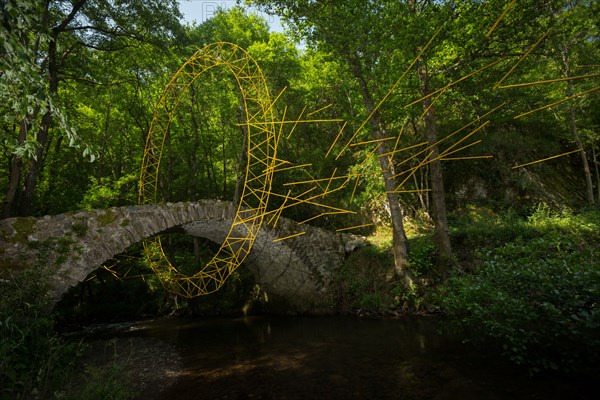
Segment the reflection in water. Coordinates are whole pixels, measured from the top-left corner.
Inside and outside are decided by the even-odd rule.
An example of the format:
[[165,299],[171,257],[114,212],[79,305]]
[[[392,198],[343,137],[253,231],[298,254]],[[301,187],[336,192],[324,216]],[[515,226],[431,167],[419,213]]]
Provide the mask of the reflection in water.
[[168,319],[138,324],[127,336],[156,338],[175,346],[183,359],[185,370],[179,381],[158,395],[158,399],[379,399],[462,399],[466,400],[483,399],[595,399],[588,381],[585,386],[558,379],[529,379],[527,375],[483,354],[469,354],[468,348],[439,332],[441,321],[417,320],[377,320],[334,317],[298,317],[290,318],[253,317],[236,319]]

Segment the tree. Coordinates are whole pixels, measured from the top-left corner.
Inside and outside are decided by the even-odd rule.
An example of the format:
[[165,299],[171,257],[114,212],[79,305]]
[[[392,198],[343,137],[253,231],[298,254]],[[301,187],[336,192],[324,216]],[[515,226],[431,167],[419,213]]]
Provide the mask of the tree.
[[[201,174],[208,178],[210,187],[220,186],[220,191],[205,192],[202,197],[212,197],[229,198],[232,194],[234,202],[240,198],[243,181],[243,165],[246,161],[245,155],[247,151],[243,123],[243,102],[234,80],[229,73],[212,70],[202,76],[198,85],[191,85],[189,96],[190,106],[198,110],[191,118],[191,129],[187,132],[194,132],[195,150],[187,149],[186,154],[193,159],[190,164],[201,169]],[[218,42],[229,42],[234,43],[248,50],[257,43],[264,44],[269,41],[269,32],[267,22],[257,15],[249,15],[242,7],[234,7],[227,10],[219,9],[212,18],[197,26],[188,27],[187,57],[207,44]],[[216,185],[218,179],[221,185]],[[181,134],[186,135],[185,129]],[[221,154],[215,154],[217,150]],[[218,171],[214,168],[218,165]]]
[[[386,18],[386,4],[378,1],[348,1],[341,3],[278,0],[274,1],[260,0],[252,2],[271,11],[284,16],[297,31],[305,35],[311,45],[321,45],[343,60],[358,85],[364,107],[369,116],[369,122],[372,136],[376,140],[384,140],[388,136],[387,127],[377,106],[376,95],[378,86],[373,78],[381,60],[385,55],[384,44],[389,33],[388,18]],[[386,155],[389,151],[388,146],[382,141],[377,147],[377,151],[391,216],[395,265],[394,271],[389,275],[390,279],[395,275],[402,279],[407,287],[412,287],[413,279],[408,269],[408,258],[407,241],[403,224],[403,215],[396,190],[394,165]]]
[[[417,62],[417,72],[421,88],[421,94],[424,98],[423,103],[426,139],[431,150],[431,161],[429,165],[430,171],[432,216],[434,221],[438,271],[441,276],[445,278],[452,263],[453,258],[448,226],[443,174],[438,141],[438,129],[435,114],[435,109],[432,99],[431,79],[426,58],[423,54]],[[419,8],[414,0],[410,0],[408,4],[413,15],[412,22],[422,30],[431,32],[433,29],[423,29],[432,22],[439,23],[444,19],[439,17],[448,15],[440,9],[427,12]],[[416,49],[415,56],[420,53],[420,49]]]
[[[43,168],[48,147],[53,140],[60,144],[65,136],[71,145],[82,143],[68,123],[61,102],[60,83],[76,74],[74,67],[78,62],[98,53],[124,51],[135,43],[148,42],[157,43],[173,37],[179,26],[177,4],[171,0],[113,2],[80,0],[76,1],[58,1],[46,0],[42,4],[28,0],[11,0],[2,6],[2,38],[8,38],[3,49],[8,57],[3,57],[6,69],[2,77],[2,86],[14,86],[18,92],[10,92],[10,111],[4,122],[3,133],[10,145],[13,156],[3,208],[4,218],[16,212],[22,215],[32,214],[36,187]],[[91,71],[83,71],[82,79],[94,80],[100,77],[86,76]],[[57,120],[59,122],[54,136],[52,129]],[[85,148],[84,153],[89,154],[90,150]]]
[[[594,25],[592,15],[596,15],[600,9],[597,4],[594,10],[590,1],[565,1],[564,8],[559,12],[557,27],[558,33],[554,35],[551,45],[554,49],[554,60],[560,67],[562,73],[565,78],[570,78],[578,75],[575,69],[586,56],[585,52],[590,48],[598,49],[598,41],[599,27]],[[567,111],[569,129],[574,142],[579,150],[585,181],[585,190],[587,202],[592,206],[595,202],[591,168],[588,161],[588,156],[579,131],[577,121],[577,101],[569,101]],[[564,97],[568,98],[575,95],[575,81],[570,79],[566,83]]]

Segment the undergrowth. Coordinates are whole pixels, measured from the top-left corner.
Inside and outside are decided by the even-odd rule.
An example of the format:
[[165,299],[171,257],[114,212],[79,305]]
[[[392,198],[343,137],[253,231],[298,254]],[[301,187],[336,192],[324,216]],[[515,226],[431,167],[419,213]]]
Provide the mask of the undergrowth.
[[567,210],[555,210],[542,203],[526,215],[510,211],[498,213],[489,210],[473,208],[451,218],[451,237],[458,264],[450,279],[441,283],[435,272],[435,247],[431,233],[419,231],[409,238],[409,264],[416,281],[416,289],[408,291],[401,286],[386,282],[384,272],[393,266],[390,232],[380,231],[370,238],[372,244],[351,255],[340,272],[334,285],[338,309],[345,313],[366,310],[381,314],[393,309],[411,312],[438,311],[447,315],[450,321],[464,332],[477,332],[466,337],[471,344],[495,348],[513,362],[526,368],[533,374],[550,370],[565,372],[581,371],[600,361],[600,211],[584,210],[577,213]]
[[504,355],[517,364],[527,367],[532,374],[546,370],[574,371],[598,361],[600,348],[600,212],[591,210],[577,214],[567,211],[555,211],[542,204],[527,219],[508,214],[504,217],[489,216],[462,227],[456,236],[471,249],[473,255],[470,264],[471,273],[457,274],[437,290],[438,305],[461,326],[479,334],[472,338],[475,342],[498,343]]
[[[119,381],[120,376],[103,371],[81,379],[80,358],[86,348],[81,342],[70,342],[61,337],[54,329],[55,321],[51,309],[45,272],[33,268],[23,272],[2,276],[0,280],[0,400],[37,399],[126,399],[130,395],[123,390],[123,383]],[[74,388],[73,383],[79,380],[85,384]]]

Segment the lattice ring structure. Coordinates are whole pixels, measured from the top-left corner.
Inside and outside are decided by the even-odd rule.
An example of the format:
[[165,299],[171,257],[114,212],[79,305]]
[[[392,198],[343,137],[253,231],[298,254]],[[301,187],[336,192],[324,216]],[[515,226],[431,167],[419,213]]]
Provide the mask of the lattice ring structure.
[[154,271],[169,290],[186,297],[192,297],[216,292],[248,255],[256,238],[266,212],[276,157],[276,133],[269,91],[261,70],[253,58],[244,50],[235,44],[221,42],[208,45],[195,53],[174,75],[162,94],[155,110],[146,143],[140,177],[139,204],[156,204],[158,200],[159,172],[161,157],[166,136],[178,105],[192,83],[205,72],[215,67],[225,67],[234,75],[241,93],[245,111],[247,143],[247,160],[244,185],[238,207],[227,237],[211,261],[192,276],[180,273],[165,255],[159,237],[144,243],[146,257]]

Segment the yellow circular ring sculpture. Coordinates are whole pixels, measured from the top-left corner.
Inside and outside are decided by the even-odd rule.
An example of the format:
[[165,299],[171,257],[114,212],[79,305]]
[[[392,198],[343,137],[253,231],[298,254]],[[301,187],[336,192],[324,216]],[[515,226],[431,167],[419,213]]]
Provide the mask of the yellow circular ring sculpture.
[[247,161],[244,186],[235,216],[227,236],[216,255],[194,275],[186,275],[178,271],[165,255],[159,237],[144,243],[146,256],[154,271],[169,290],[186,297],[204,295],[217,291],[244,260],[249,253],[262,223],[267,207],[276,156],[276,134],[269,91],[261,70],[253,58],[244,50],[235,44],[221,42],[208,45],[194,54],[175,74],[161,96],[155,110],[146,143],[141,170],[139,204],[155,204],[158,200],[158,184],[161,156],[166,135],[178,105],[192,83],[205,72],[215,67],[226,67],[234,76],[241,92],[245,111],[247,143]]

